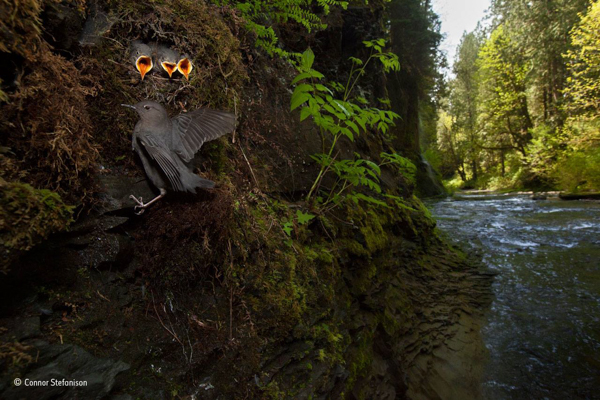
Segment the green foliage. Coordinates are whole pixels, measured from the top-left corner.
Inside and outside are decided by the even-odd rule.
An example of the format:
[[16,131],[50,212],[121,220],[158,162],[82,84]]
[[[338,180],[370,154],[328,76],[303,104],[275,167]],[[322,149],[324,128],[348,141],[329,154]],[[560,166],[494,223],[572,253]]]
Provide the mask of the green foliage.
[[294,219],[300,226],[308,224],[311,220],[315,218],[315,215],[309,213],[305,213],[298,209],[293,219],[282,224],[282,228],[285,233],[290,237],[294,229]]
[[[371,60],[376,59],[382,63],[385,71],[398,71],[400,66],[397,57],[392,53],[383,53],[384,39],[363,42],[372,51],[365,62],[355,58],[350,58],[353,65],[345,86],[337,82],[326,84],[319,83],[325,76],[312,68],[314,61],[314,54],[310,48],[303,53],[297,67],[299,73],[291,83],[297,85],[292,95],[290,109],[294,110],[300,107],[300,119],[312,118],[321,135],[323,143],[323,153],[311,157],[322,167],[307,196],[307,202],[318,188],[326,172],[333,172],[337,178],[327,197],[320,198],[323,205],[331,203],[337,205],[343,197],[355,187],[363,186],[380,194],[379,177],[381,172],[378,165],[371,161],[363,159],[357,154],[354,160],[338,160],[334,152],[337,143],[342,137],[354,142],[355,136],[368,129],[375,129],[385,134],[398,116],[394,112],[365,106],[365,100],[359,97],[352,99],[351,94],[360,77]],[[352,199],[356,201],[365,199],[369,196],[353,194]],[[368,201],[379,203],[376,199],[369,199]]]
[[565,54],[565,58],[568,62],[568,70],[570,75],[567,79],[567,86],[564,91],[568,97],[567,109],[573,113],[584,114],[592,118],[597,118],[600,111],[600,1],[595,1],[572,31],[570,35],[573,48]]
[[569,32],[579,19],[578,14],[586,9],[590,2],[589,0],[492,0],[492,13],[501,20],[506,32],[514,43],[516,54],[523,54],[528,68],[527,85],[530,96],[529,101],[533,119],[538,119],[556,126],[562,125],[563,117],[561,109],[563,101],[562,91],[567,75],[567,65],[562,55],[569,50],[570,44],[567,39]]
[[481,49],[479,56],[479,70],[481,85],[479,96],[480,107],[479,112],[479,121],[482,132],[480,137],[484,143],[484,147],[501,151],[517,150],[525,155],[525,147],[531,138],[529,130],[532,126],[527,103],[525,80],[527,69],[517,47],[506,31],[503,25],[499,25],[494,31]]
[[566,156],[560,159],[555,168],[554,175],[561,189],[573,192],[588,190],[597,190],[600,186],[600,148],[586,150],[568,152]]
[[[246,28],[257,35],[256,46],[262,48],[271,56],[276,55],[283,57],[298,56],[296,52],[292,54],[278,47],[278,38],[272,24],[285,24],[291,21],[301,26],[308,32],[325,29],[327,25],[321,22],[321,17],[315,11],[311,0],[254,0],[247,2],[236,2],[223,0],[223,3],[232,4],[239,10],[246,21]],[[349,2],[338,0],[316,0],[322,14],[327,15],[333,7],[347,8]],[[270,25],[264,21],[269,21]]]
[[298,210],[296,214],[296,215],[299,225],[304,225],[311,221],[316,216],[308,213],[303,213],[302,211]]
[[[58,194],[46,189],[34,189],[29,185],[20,183],[6,182],[0,178],[0,233],[0,247],[2,251],[2,265],[7,266],[21,252],[28,250],[52,233],[63,230],[72,222],[72,216],[74,207],[65,205]],[[0,272],[6,272],[6,269],[0,268]]]
[[[450,85],[449,103],[438,118],[437,139],[442,162],[441,171],[448,177],[451,171],[457,172],[463,181],[472,180],[488,187],[518,187],[524,184],[549,185],[556,181],[558,165],[570,165],[581,171],[588,170],[581,165],[589,165],[587,156],[572,156],[572,151],[593,154],[600,137],[598,127],[593,123],[600,109],[600,88],[598,84],[600,57],[600,6],[596,1],[585,15],[581,13],[590,2],[586,0],[493,0],[491,12],[496,18],[473,63],[473,50],[478,33],[465,35],[458,50],[459,58],[454,67],[456,78]],[[571,117],[566,118],[565,110]]]
[[413,162],[406,158],[394,153],[390,154],[384,152],[379,155],[384,161],[380,166],[391,164],[395,166],[399,171],[407,180],[413,184],[417,183],[416,182],[416,175],[417,169]]
[[553,179],[553,173],[554,165],[563,155],[566,136],[565,130],[557,131],[547,124],[540,124],[531,130],[532,139],[527,148],[527,155],[528,166],[534,174],[543,179],[549,181]]

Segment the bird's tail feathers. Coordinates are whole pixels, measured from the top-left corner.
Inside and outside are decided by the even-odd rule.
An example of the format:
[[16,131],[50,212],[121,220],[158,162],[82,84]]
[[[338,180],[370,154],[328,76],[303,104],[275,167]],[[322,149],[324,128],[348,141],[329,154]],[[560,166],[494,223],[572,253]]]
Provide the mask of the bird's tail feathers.
[[210,189],[215,187],[215,183],[211,180],[205,179],[193,173],[189,173],[183,177],[182,181],[186,189],[192,193],[196,193],[196,188]]

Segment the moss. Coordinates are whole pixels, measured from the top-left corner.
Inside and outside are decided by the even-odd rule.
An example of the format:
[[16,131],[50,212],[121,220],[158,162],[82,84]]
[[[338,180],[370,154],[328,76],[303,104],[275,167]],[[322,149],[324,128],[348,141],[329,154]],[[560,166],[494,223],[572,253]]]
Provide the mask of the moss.
[[41,42],[40,38],[42,30],[41,25],[40,14],[42,10],[43,1],[35,0],[27,0],[23,1],[15,0],[9,0],[0,2],[0,52],[7,53],[15,53],[27,58],[32,56],[36,51]]
[[[10,263],[20,253],[28,250],[54,232],[64,230],[72,220],[73,208],[65,204],[57,193],[45,189],[37,190],[26,184],[13,182],[9,183],[0,178],[0,233],[0,245],[2,249],[2,264],[7,268]],[[0,267],[0,273],[6,271]]]
[[364,376],[369,370],[373,362],[373,331],[368,328],[364,328],[360,333],[356,335],[355,345],[349,352],[346,358],[346,362],[348,366],[349,376],[346,384],[346,388],[351,391],[358,378]]
[[[93,76],[96,82],[101,82],[103,90],[91,102],[99,143],[104,147],[107,163],[118,157],[127,156],[117,164],[133,166],[133,161],[126,133],[132,131],[137,116],[119,105],[124,102],[133,103],[146,99],[154,100],[163,104],[172,115],[202,107],[233,110],[240,101],[239,94],[248,78],[246,68],[243,64],[239,41],[231,31],[237,27],[226,24],[227,10],[200,2],[183,0],[139,2],[131,0],[111,1],[111,7],[123,16],[111,29],[107,40],[85,57],[80,59],[83,71]],[[134,39],[139,39],[148,42],[159,42],[193,58],[194,67],[188,83],[181,75],[167,80],[153,69],[142,82],[139,75],[128,59],[129,42]],[[224,164],[222,153],[215,156],[209,150],[209,155],[217,169]]]
[[362,244],[355,240],[351,239],[339,239],[338,242],[345,251],[353,255],[367,257],[370,253]]
[[368,249],[369,253],[373,253],[377,251],[385,248],[388,242],[388,235],[383,229],[376,215],[371,210],[369,213],[369,219],[373,218],[370,224],[360,228],[360,232],[363,234],[367,249]]
[[[3,157],[17,159],[22,179],[36,188],[48,188],[60,194],[62,198],[71,203],[78,204],[91,200],[89,196],[93,186],[91,178],[94,171],[98,154],[97,147],[93,144],[91,135],[92,127],[90,118],[85,107],[85,97],[93,92],[95,88],[82,85],[83,76],[73,63],[51,52],[44,43],[26,63],[26,67],[32,71],[24,77],[18,90],[9,96],[9,103],[0,107],[0,129],[3,133],[0,143],[12,150]],[[4,179],[11,181],[19,180],[17,176],[8,176],[3,172]]]

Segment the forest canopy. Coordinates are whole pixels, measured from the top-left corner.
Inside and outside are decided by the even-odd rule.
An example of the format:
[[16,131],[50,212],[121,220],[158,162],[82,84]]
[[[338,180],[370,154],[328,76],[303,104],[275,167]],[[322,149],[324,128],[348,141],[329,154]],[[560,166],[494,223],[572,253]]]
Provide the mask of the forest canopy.
[[436,165],[451,186],[497,189],[515,189],[524,188],[581,191],[600,189],[600,145],[599,141],[600,75],[600,3],[583,0],[516,1],[494,0],[490,11],[492,23],[486,28],[478,27],[474,32],[465,32],[457,50],[457,58],[452,69],[453,75],[448,84],[448,94],[438,111],[437,141],[428,151]]

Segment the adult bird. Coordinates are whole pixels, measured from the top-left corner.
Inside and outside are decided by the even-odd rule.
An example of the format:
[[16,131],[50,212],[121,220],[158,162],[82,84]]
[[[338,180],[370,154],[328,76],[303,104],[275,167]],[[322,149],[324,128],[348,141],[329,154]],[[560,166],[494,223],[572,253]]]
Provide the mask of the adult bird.
[[129,197],[136,202],[135,210],[138,215],[142,214],[146,208],[166,195],[168,188],[176,191],[196,193],[197,188],[213,188],[215,183],[209,180],[204,179],[193,173],[189,166],[191,160],[205,142],[213,140],[233,131],[236,124],[236,118],[232,113],[207,109],[200,109],[170,118],[162,105],[153,101],[143,101],[133,105],[121,104],[137,111],[140,119],[135,126],[132,139],[132,148],[140,157],[146,174],[154,186],[159,189],[160,194],[147,203],[143,203],[142,197],[136,198],[133,194]]
[[152,53],[151,47],[138,40],[131,42],[130,47],[130,59],[140,74],[142,81],[146,74],[153,68]]
[[177,70],[182,74],[185,76],[186,80],[189,80],[189,75],[193,69],[193,65],[190,58],[186,55],[182,55],[180,59],[177,64]]
[[179,59],[179,53],[173,50],[168,47],[161,45],[157,46],[156,56],[158,64],[167,72],[170,79],[173,73],[177,70],[177,67]]

